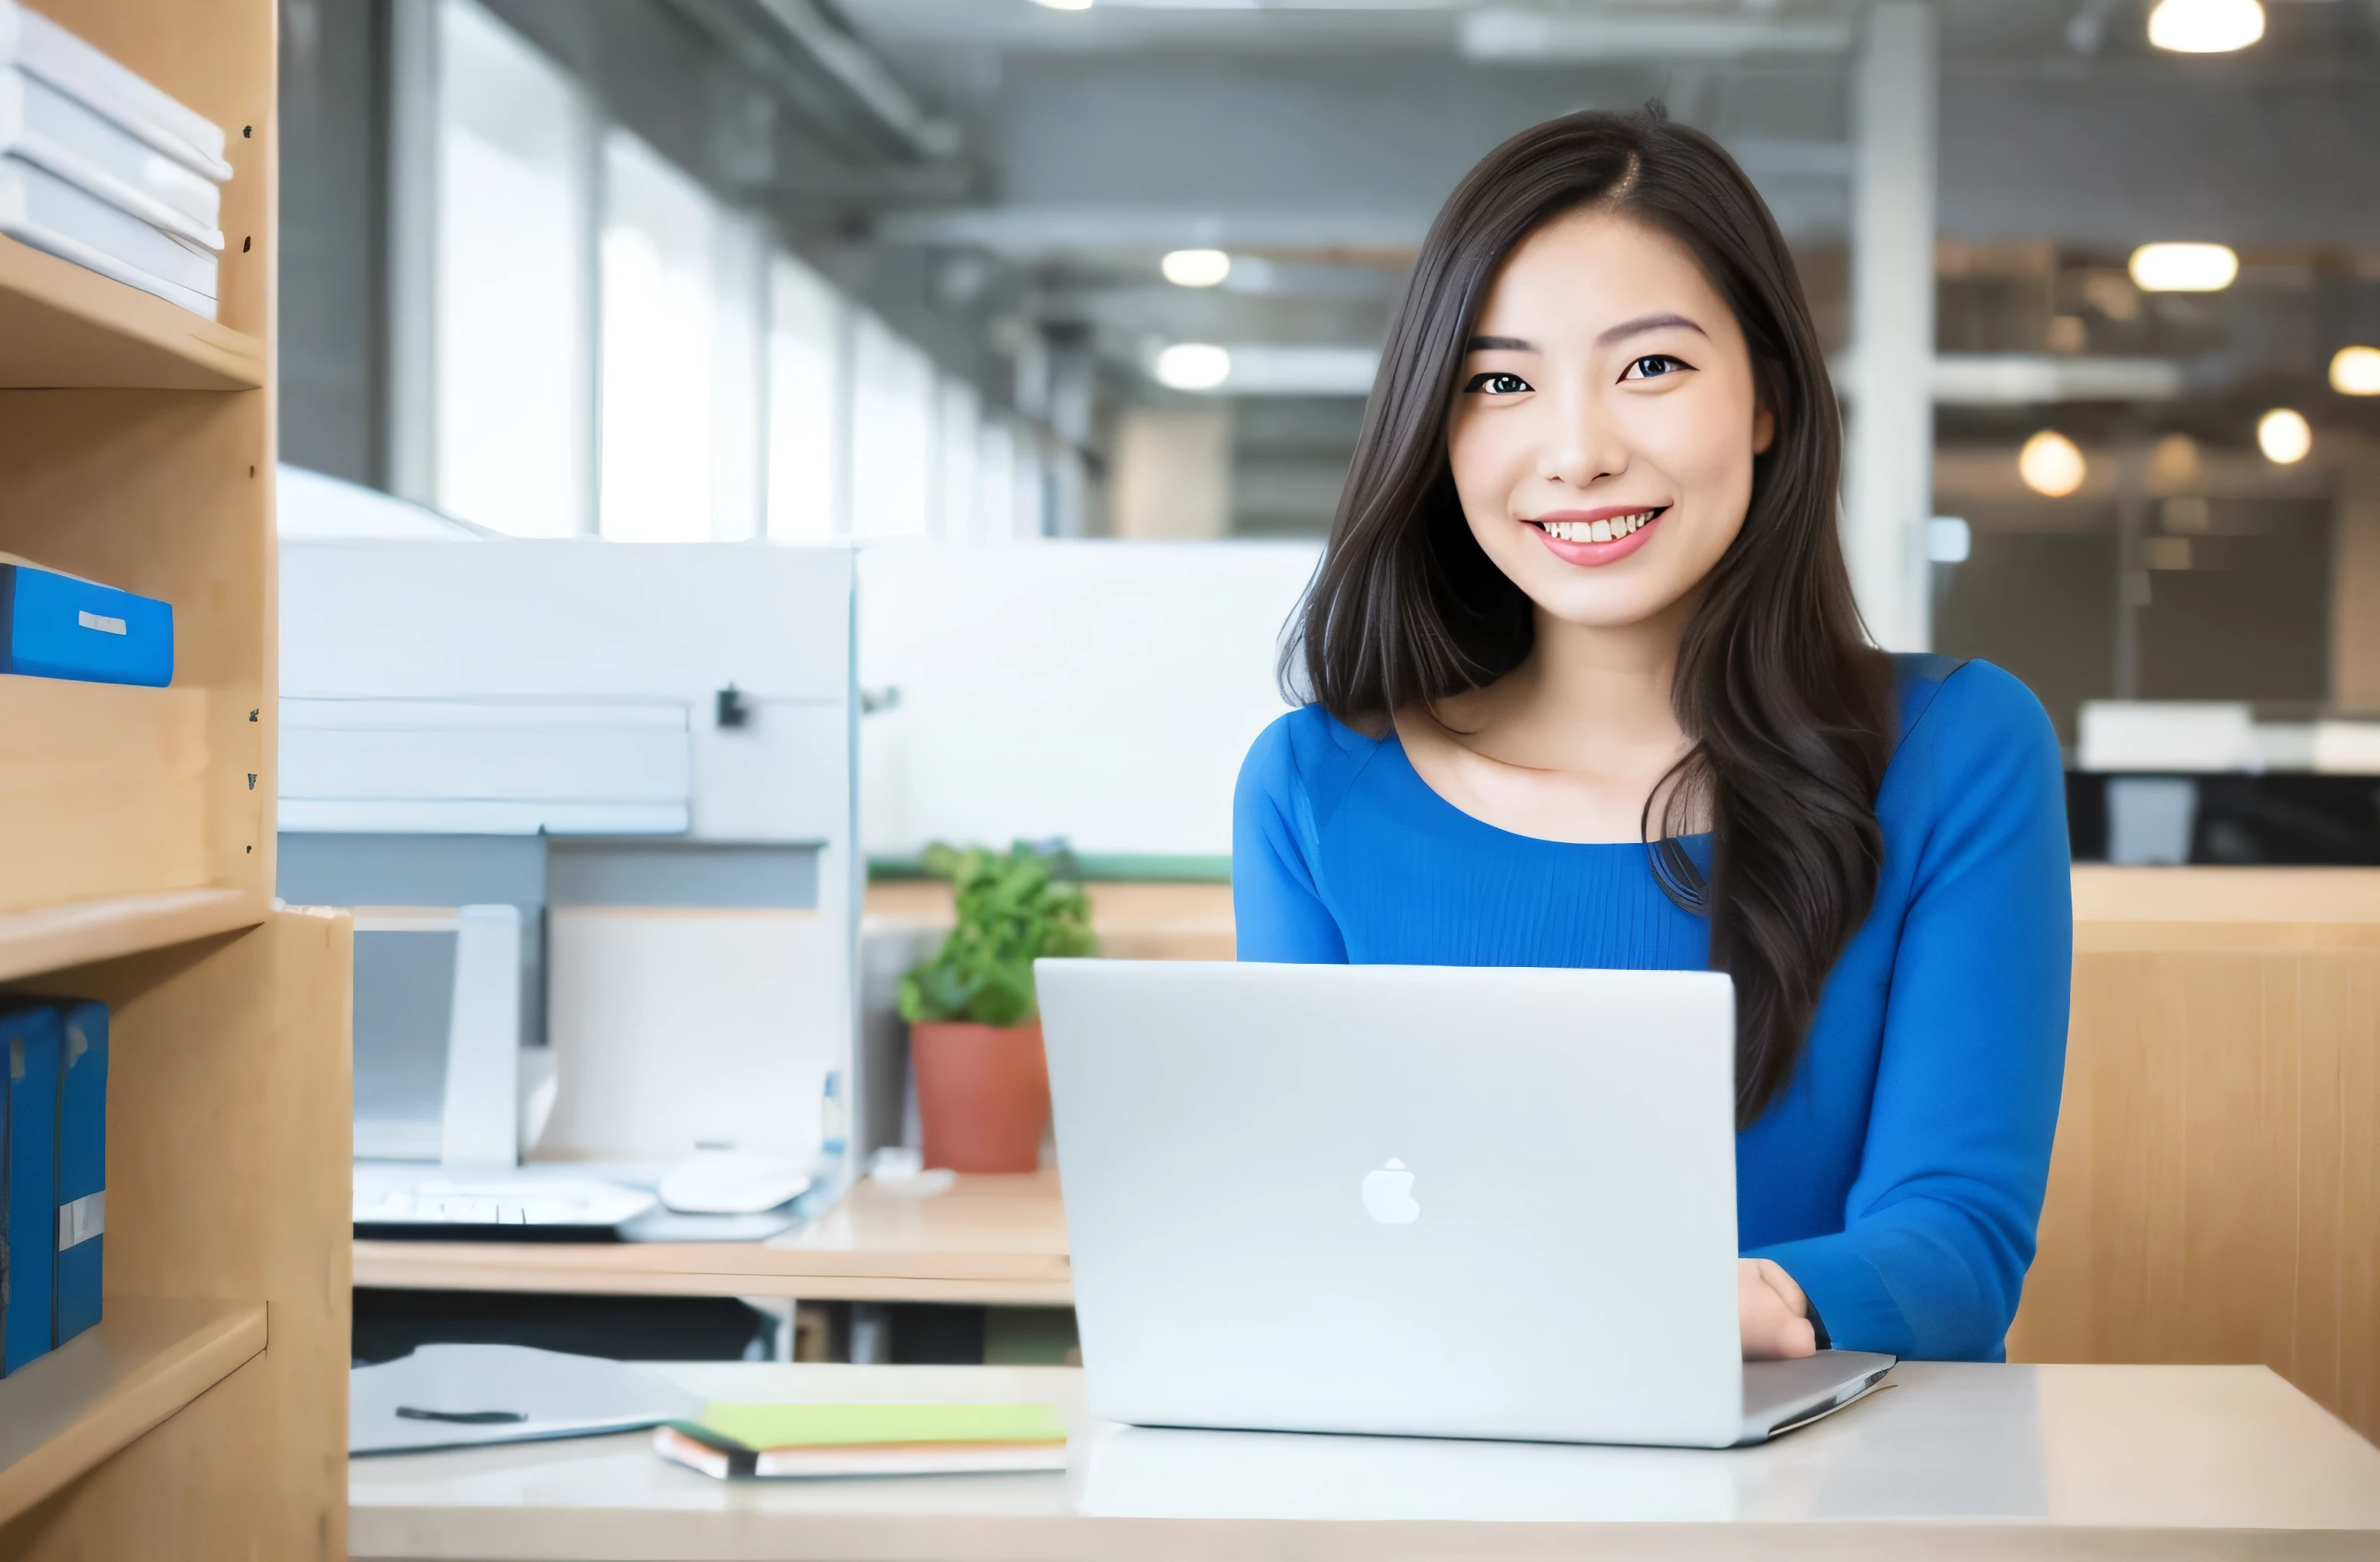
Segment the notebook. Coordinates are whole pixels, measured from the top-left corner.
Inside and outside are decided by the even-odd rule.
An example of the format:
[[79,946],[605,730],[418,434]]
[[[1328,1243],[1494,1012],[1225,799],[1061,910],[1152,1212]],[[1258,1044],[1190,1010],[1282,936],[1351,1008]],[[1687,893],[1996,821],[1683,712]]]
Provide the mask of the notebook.
[[224,238],[217,226],[222,190],[213,181],[160,153],[67,94],[18,68],[0,66],[0,151],[24,159],[152,225],[215,250],[223,250]]
[[71,262],[165,299],[211,320],[216,318],[217,257],[209,250],[176,237],[12,153],[0,156],[0,233]]
[[127,129],[160,152],[220,183],[233,177],[233,169],[224,159],[226,139],[224,128],[182,104],[111,56],[37,12],[10,0],[0,0],[0,64],[14,64],[47,81]]
[[61,1026],[58,1009],[46,1006],[21,1006],[0,1013],[0,1057],[5,1057],[5,1074],[0,1074],[0,1133],[5,1133],[5,1153],[0,1153],[0,1214],[6,1270],[0,1273],[0,1375],[11,1374],[49,1350],[52,1345],[56,1213],[55,1189]]
[[1058,1407],[1043,1404],[785,1404],[711,1403],[696,1421],[673,1421],[657,1428],[653,1446],[661,1457],[713,1477],[826,1477],[1055,1471],[1065,1470],[1066,1421]]

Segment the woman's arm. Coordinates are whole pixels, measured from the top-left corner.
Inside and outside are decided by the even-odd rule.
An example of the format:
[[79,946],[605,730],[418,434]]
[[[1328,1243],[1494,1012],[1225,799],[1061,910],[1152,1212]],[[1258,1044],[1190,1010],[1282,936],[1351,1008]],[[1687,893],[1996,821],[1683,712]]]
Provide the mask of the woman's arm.
[[1311,813],[1296,767],[1291,728],[1302,713],[1293,713],[1268,727],[1252,747],[1239,776],[1234,801],[1232,885],[1237,957],[1240,960],[1281,963],[1346,963],[1348,957],[1342,933],[1322,900],[1313,873],[1309,842]]
[[1923,1359],[1999,1359],[2034,1250],[2062,1081],[2071,966],[2070,872],[2061,767],[2054,733],[2031,692],[2001,669],[1978,662],[1950,676],[1905,746],[1925,824],[1893,969],[1882,1047],[1860,1174],[1847,1196],[1843,1231],[1756,1250],[1790,1272],[1822,1314],[1836,1345]]

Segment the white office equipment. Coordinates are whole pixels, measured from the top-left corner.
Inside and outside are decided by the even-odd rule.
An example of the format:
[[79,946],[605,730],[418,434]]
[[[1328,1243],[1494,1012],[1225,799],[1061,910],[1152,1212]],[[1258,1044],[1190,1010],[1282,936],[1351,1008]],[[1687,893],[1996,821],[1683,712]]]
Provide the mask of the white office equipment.
[[281,552],[284,857],[305,867],[310,894],[350,905],[419,859],[473,877],[471,841],[533,843],[535,885],[508,890],[535,942],[526,961],[553,1071],[552,1110],[535,1153],[546,1159],[668,1165],[711,1142],[817,1165],[844,1147],[826,1120],[832,1096],[854,1083],[855,961],[861,866],[855,848],[853,561],[848,549],[720,544],[627,546],[586,541],[315,539],[284,536]]
[[2198,783],[2191,777],[2172,775],[2118,775],[2106,781],[2107,860],[2115,865],[2176,865],[2189,862],[2198,807]]
[[2087,772],[2220,773],[2255,771],[2262,767],[2251,706],[2240,702],[2094,701],[2083,702],[2079,714],[2078,766]]
[[285,699],[282,704],[283,829],[295,832],[393,832],[431,834],[684,834],[691,820],[692,714],[687,702],[370,699]]
[[565,1228],[584,1233],[589,1240],[605,1235],[656,1206],[656,1195],[647,1190],[601,1179],[562,1179],[526,1175],[489,1174],[468,1179],[392,1163],[359,1162],[353,1170],[353,1219],[360,1236],[388,1235],[393,1228],[419,1227],[474,1228],[476,1234],[495,1235],[516,1227]]
[[370,1159],[434,1160],[446,1166],[501,1167],[516,1165],[519,1145],[520,914],[512,905],[364,910],[356,918],[354,1037],[357,1154]]
[[662,1174],[658,1190],[662,1202],[674,1213],[704,1214],[754,1214],[778,1208],[809,1189],[813,1182],[806,1165],[783,1156],[724,1147],[705,1147]]
[[1100,1418],[1156,1425],[1722,1446],[1759,1441],[1860,1397],[1893,1365],[1891,1356],[1832,1351],[1794,1362],[1743,1363],[1737,1307],[1732,985],[1714,972],[1045,960],[1037,963],[1089,1407]]

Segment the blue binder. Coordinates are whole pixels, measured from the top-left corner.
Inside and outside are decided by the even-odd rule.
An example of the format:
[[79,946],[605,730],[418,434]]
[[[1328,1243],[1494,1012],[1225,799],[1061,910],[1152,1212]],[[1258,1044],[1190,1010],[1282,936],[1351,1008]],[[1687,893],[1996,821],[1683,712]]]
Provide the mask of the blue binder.
[[60,1004],[62,1047],[56,1150],[56,1238],[54,1340],[60,1346],[101,1320],[104,1211],[106,1099],[109,1059],[109,1016],[105,1004],[70,1000]]
[[62,1028],[56,1008],[29,1006],[0,1014],[0,1049],[6,1056],[5,1145],[6,1187],[6,1274],[0,1275],[0,1375],[14,1373],[50,1349],[53,1331],[56,1206],[55,1193],[55,1153]]
[[170,604],[15,561],[0,559],[0,673],[157,687],[170,685],[173,669],[173,612]]

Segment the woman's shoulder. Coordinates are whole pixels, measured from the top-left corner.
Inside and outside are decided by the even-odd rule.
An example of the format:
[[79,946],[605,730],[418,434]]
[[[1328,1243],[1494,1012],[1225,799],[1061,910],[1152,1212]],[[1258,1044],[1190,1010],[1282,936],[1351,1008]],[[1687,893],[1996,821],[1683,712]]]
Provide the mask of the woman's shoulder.
[[1878,810],[1888,813],[1896,795],[1907,805],[1930,797],[1937,806],[1957,796],[1975,805],[2016,806],[2033,792],[2055,791],[2062,808],[2062,758],[2054,726],[2037,698],[2022,681],[1996,665],[1981,660],[1960,661],[1933,654],[1895,655],[1900,710],[1900,740],[1886,775]]
[[1252,745],[1242,769],[1240,787],[1244,795],[1253,789],[1278,799],[1301,799],[1308,810],[1328,814],[1384,744],[1385,738],[1367,736],[1342,722],[1318,704],[1310,704],[1290,711],[1268,726]]
[[1994,664],[1982,660],[1959,660],[1933,653],[1905,653],[1893,656],[1900,709],[1900,743],[1904,748],[1915,742],[1928,746],[1978,742],[1996,747],[2010,742],[2056,744],[2055,732],[2039,701],[2023,682]]

